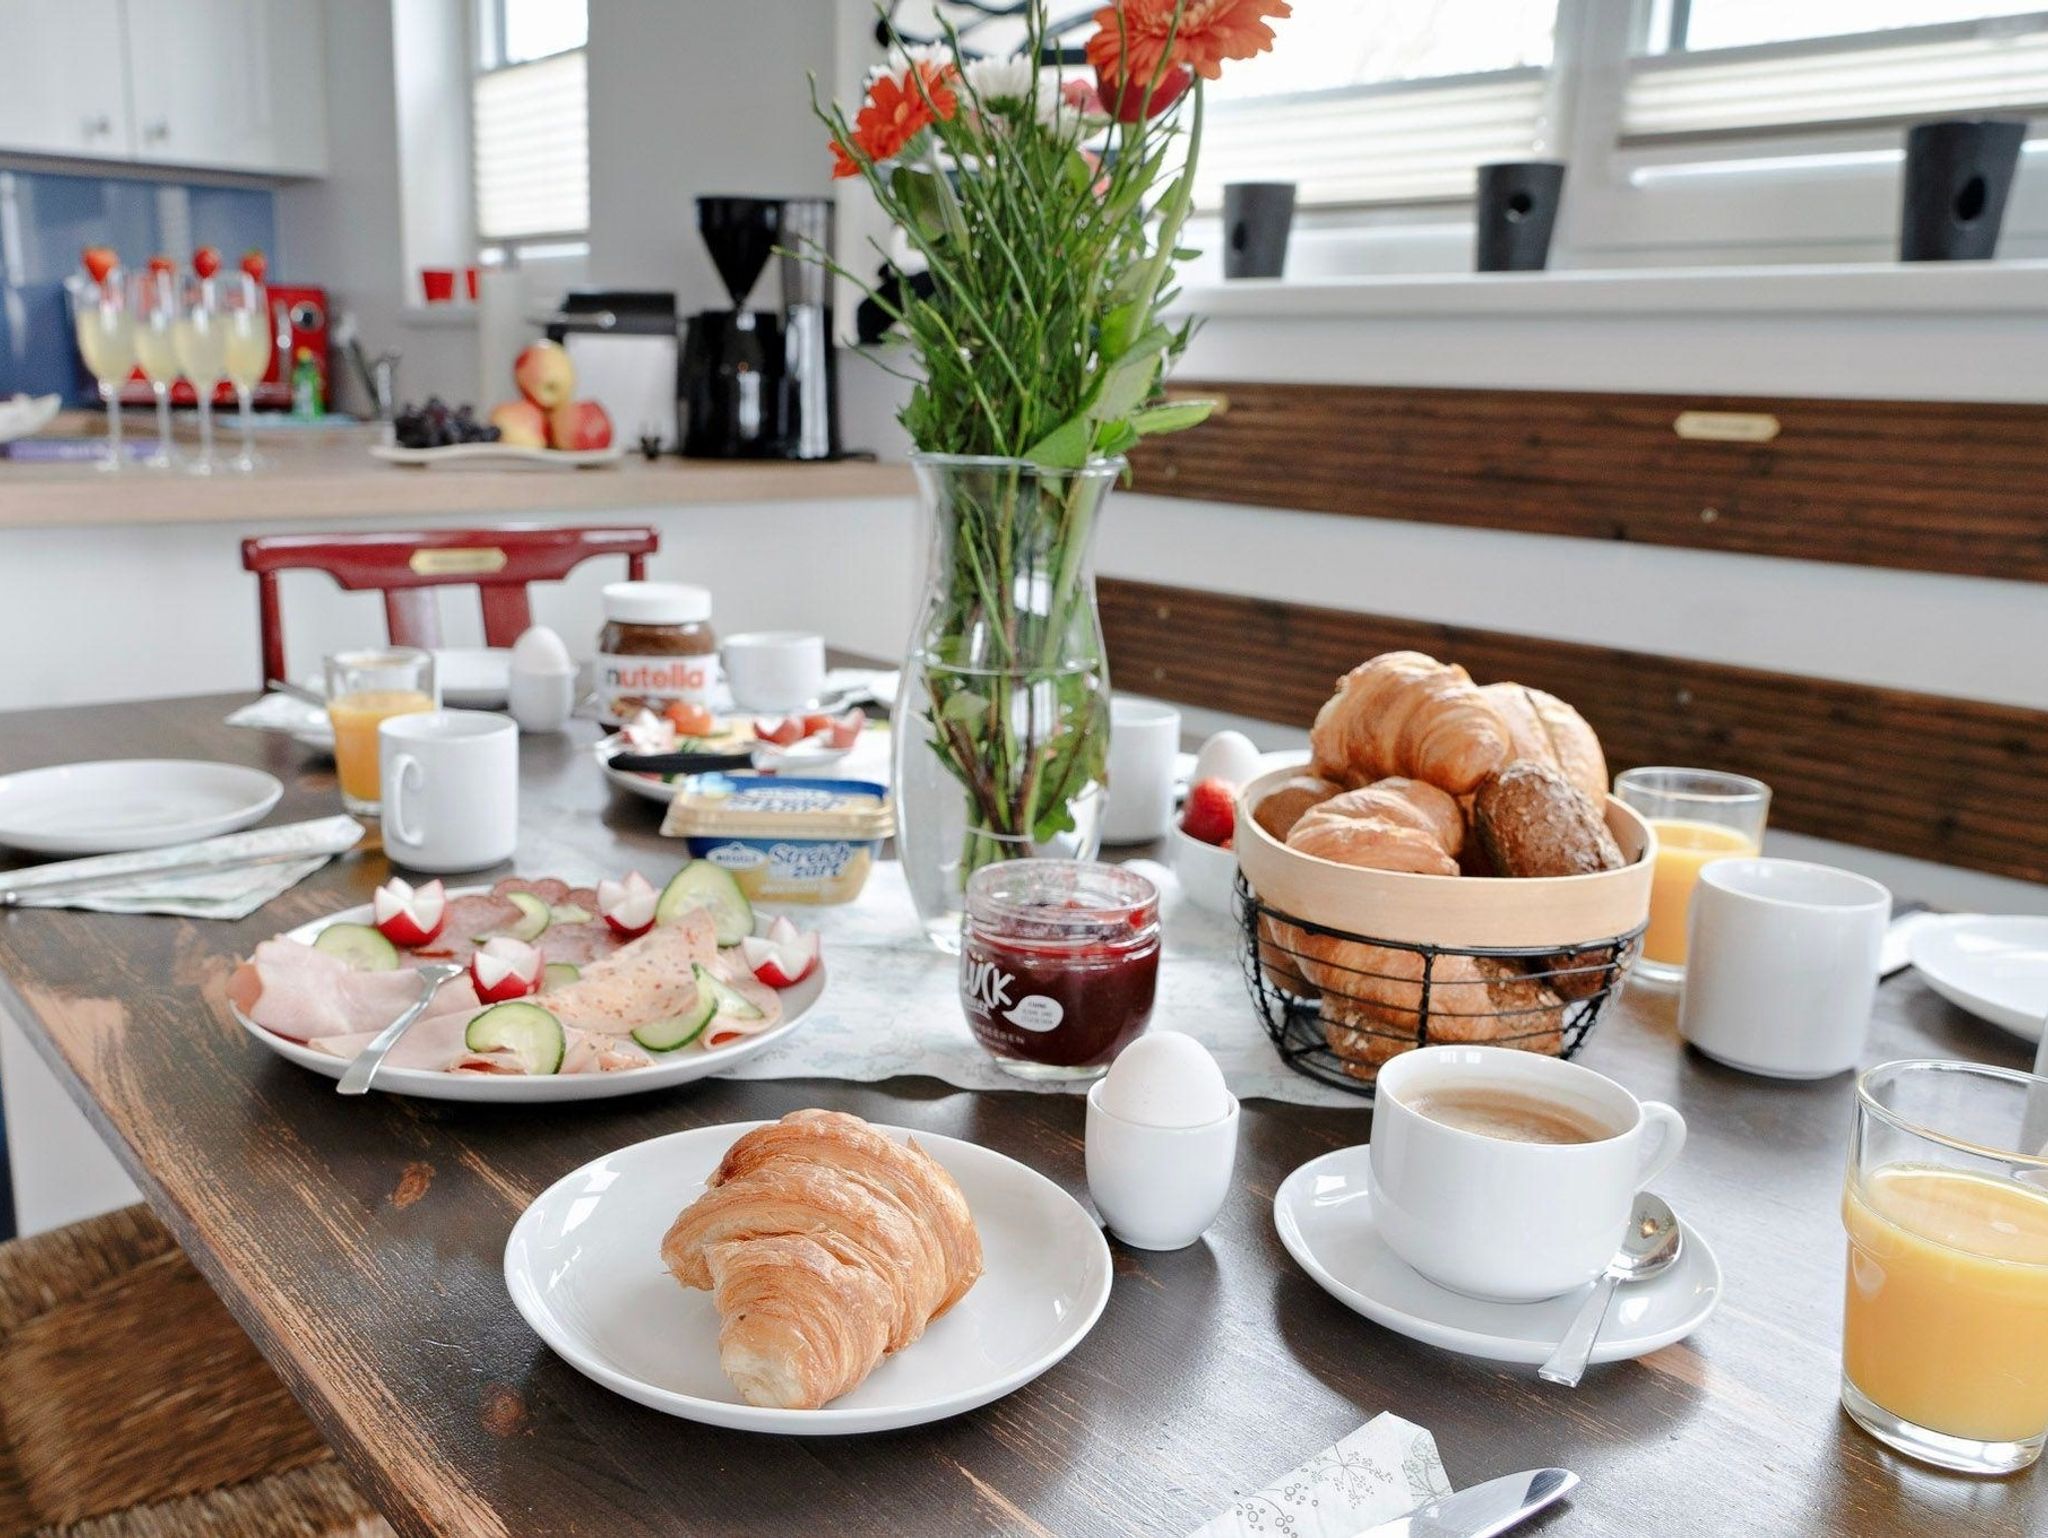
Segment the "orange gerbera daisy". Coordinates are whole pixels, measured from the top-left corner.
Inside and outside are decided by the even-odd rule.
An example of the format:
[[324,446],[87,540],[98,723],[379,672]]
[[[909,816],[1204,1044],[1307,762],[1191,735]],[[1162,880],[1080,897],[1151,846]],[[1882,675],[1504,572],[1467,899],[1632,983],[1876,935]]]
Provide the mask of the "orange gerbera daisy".
[[1105,80],[1150,81],[1171,41],[1169,65],[1185,66],[1207,79],[1218,78],[1224,60],[1249,58],[1272,47],[1275,35],[1265,18],[1285,18],[1291,14],[1290,0],[1185,0],[1176,29],[1174,0],[1118,0],[1095,14],[1098,30],[1085,45],[1088,60]]
[[[853,124],[853,148],[870,164],[894,159],[916,135],[935,120],[951,120],[958,106],[949,83],[953,68],[919,60],[902,77],[884,75],[874,81]],[[834,178],[858,176],[862,163],[836,137],[830,145],[835,159]],[[920,92],[917,77],[924,82]]]

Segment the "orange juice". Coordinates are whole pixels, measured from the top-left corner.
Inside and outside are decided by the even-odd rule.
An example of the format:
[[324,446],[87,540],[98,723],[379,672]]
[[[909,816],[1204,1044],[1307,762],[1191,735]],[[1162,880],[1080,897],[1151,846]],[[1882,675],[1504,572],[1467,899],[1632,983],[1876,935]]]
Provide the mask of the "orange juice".
[[433,710],[435,701],[425,693],[409,690],[382,690],[346,694],[329,701],[328,710],[334,733],[337,772],[342,794],[346,803],[375,807],[381,798],[378,737],[378,723],[390,717]]
[[1659,842],[1653,875],[1649,918],[1641,953],[1647,961],[1683,968],[1687,955],[1687,923],[1693,890],[1703,865],[1716,860],[1759,853],[1759,845],[1740,830],[1720,825],[1680,819],[1649,819]]
[[2006,1178],[1926,1165],[1890,1164],[1850,1182],[1842,1207],[1849,1243],[1844,1335],[1844,1373],[1863,1395],[1891,1414],[1930,1431],[1987,1442],[2021,1442],[2048,1431],[2048,1192]]

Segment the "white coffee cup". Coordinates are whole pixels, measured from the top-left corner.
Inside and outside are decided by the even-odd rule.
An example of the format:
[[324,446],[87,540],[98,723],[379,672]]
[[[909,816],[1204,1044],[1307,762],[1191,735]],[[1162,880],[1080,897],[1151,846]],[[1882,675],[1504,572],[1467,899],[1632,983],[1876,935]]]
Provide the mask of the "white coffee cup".
[[824,642],[818,634],[793,631],[766,631],[728,636],[721,648],[726,680],[735,705],[741,710],[786,713],[803,709],[819,699],[825,687],[826,666]]
[[[1484,1046],[1440,1046],[1404,1052],[1383,1066],[1378,1074],[1368,1165],[1375,1226],[1390,1248],[1413,1269],[1443,1287],[1491,1301],[1526,1302],[1559,1295],[1596,1278],[1622,1245],[1636,1194],[1674,1160],[1685,1142],[1685,1121],[1670,1105],[1639,1101],[1618,1083],[1581,1066],[1534,1053]],[[1410,1100],[1426,1091],[1498,1090],[1553,1106],[1608,1133],[1583,1143],[1532,1143],[1469,1131],[1423,1115]]]
[[1108,757],[1108,799],[1102,825],[1101,842],[1114,845],[1148,842],[1163,837],[1172,820],[1175,759],[1181,743],[1181,712],[1167,704],[1136,697],[1117,695],[1112,698],[1111,736]]
[[1714,861],[1703,867],[1690,904],[1686,973],[1677,1016],[1680,1036],[1717,1061],[1761,1076],[1801,1079],[1828,1077],[1856,1067],[1867,1042],[1892,894],[1875,880],[1826,866],[1772,857]]
[[393,862],[431,874],[478,870],[511,859],[518,841],[518,727],[509,717],[480,711],[440,710],[385,719],[379,726],[383,843]]

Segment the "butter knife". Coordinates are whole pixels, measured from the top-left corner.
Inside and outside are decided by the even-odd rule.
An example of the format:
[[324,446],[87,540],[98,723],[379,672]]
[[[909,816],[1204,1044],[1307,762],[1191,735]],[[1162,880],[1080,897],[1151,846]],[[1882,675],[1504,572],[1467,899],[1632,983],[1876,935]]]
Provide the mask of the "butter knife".
[[1578,1477],[1568,1469],[1546,1468],[1500,1477],[1426,1504],[1399,1518],[1362,1530],[1353,1538],[1490,1538],[1505,1531],[1564,1496],[1578,1484]]

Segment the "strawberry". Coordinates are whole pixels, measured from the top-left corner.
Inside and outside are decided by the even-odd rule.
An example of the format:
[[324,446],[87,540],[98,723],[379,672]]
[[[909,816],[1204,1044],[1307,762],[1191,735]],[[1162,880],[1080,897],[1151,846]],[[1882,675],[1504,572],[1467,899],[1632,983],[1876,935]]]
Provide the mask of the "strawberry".
[[148,270],[153,274],[174,274],[176,270],[176,264],[167,256],[159,254],[149,259]]
[[258,283],[263,283],[267,270],[267,260],[263,251],[259,248],[249,248],[241,258],[241,271]]
[[84,248],[82,255],[83,265],[96,284],[104,285],[109,273],[118,266],[118,254],[111,246],[95,245]]
[[1237,787],[1226,779],[1210,778],[1198,782],[1191,787],[1183,808],[1180,827],[1188,836],[1202,842],[1221,847],[1229,847],[1235,831]]
[[202,279],[211,279],[220,269],[222,261],[221,254],[217,248],[207,245],[196,249],[192,258],[192,267],[195,274]]

